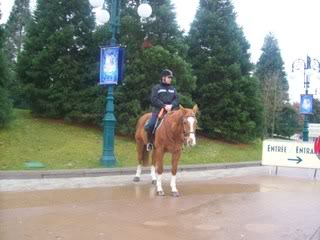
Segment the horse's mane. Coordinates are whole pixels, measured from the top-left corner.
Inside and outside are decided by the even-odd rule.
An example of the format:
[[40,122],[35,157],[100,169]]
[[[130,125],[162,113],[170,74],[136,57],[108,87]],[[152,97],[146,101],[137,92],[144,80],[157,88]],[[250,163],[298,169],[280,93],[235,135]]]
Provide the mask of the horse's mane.
[[184,108],[183,112],[182,109],[175,110],[171,112],[167,113],[168,116],[173,115],[173,117],[178,117],[178,115],[181,119],[184,116],[190,116],[194,117],[195,115],[192,110],[193,109],[190,109]]

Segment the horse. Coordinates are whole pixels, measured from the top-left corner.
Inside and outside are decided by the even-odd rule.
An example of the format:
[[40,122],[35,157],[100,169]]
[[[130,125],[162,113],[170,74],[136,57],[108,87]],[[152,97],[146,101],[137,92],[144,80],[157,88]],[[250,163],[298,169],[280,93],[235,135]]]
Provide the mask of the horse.
[[[179,110],[170,112],[165,115],[160,125],[156,131],[152,154],[152,161],[151,170],[152,184],[156,184],[158,196],[164,196],[164,193],[161,180],[163,171],[163,158],[165,153],[171,153],[172,157],[171,164],[172,164],[171,171],[171,180],[170,184],[172,192],[171,195],[178,198],[180,195],[176,187],[176,176],[178,164],[181,155],[183,144],[185,144],[190,147],[196,145],[196,138],[195,134],[197,121],[196,116],[198,109],[197,104],[191,109],[180,106]],[[145,113],[138,121],[135,134],[137,157],[139,162],[134,180],[136,182],[140,181],[141,171],[141,165],[147,166],[149,162],[149,153],[146,149],[147,137],[144,127],[147,121],[151,117],[151,113]]]

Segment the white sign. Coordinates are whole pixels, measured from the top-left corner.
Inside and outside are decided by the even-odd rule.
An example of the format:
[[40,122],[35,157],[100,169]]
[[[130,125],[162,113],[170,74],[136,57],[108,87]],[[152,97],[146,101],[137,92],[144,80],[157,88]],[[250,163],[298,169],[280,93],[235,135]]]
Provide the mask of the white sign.
[[320,159],[316,156],[313,142],[301,142],[293,141],[277,140],[273,140],[269,139],[264,141],[263,142],[262,165],[277,166],[293,167],[308,168],[320,169]]
[[309,122],[308,127],[309,134],[308,135],[309,139],[312,138],[316,138],[320,136],[320,124],[310,124]]

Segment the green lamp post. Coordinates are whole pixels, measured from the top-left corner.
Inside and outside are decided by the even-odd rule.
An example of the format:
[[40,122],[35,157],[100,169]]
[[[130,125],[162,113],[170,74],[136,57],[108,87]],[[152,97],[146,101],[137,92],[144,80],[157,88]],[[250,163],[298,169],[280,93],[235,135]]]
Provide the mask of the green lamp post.
[[[114,96],[113,92],[115,84],[107,84],[106,111],[103,120],[103,147],[102,156],[100,161],[102,165],[108,167],[112,167],[117,165],[117,161],[115,157],[114,150],[114,146],[115,130],[116,120],[114,114]],[[116,37],[116,33],[119,33],[120,23],[120,10],[121,0],[111,0],[111,5],[108,7],[111,13],[111,21],[110,25],[111,27],[112,37],[110,41],[110,46],[113,47],[117,45]],[[110,18],[109,12],[105,9],[107,0],[89,0],[91,6],[95,9],[96,17],[97,21],[104,23],[108,22]],[[150,16],[152,12],[151,7],[146,0],[143,0],[138,9],[138,13],[141,18],[146,18]]]
[[[308,90],[310,86],[310,80],[315,71],[317,71],[317,78],[320,79],[320,62],[316,59],[311,59],[308,55],[306,63],[303,59],[296,59],[292,64],[292,72],[290,77],[293,78],[295,77],[295,71],[303,71],[304,79],[304,81],[305,95],[302,95],[302,98],[306,99],[308,102],[313,101],[313,97],[312,95],[308,95]],[[308,114],[312,114],[312,107],[311,107],[309,112],[308,113],[308,109],[303,112],[304,116],[303,137],[303,141],[307,141],[309,140],[308,119]],[[307,99],[311,97],[310,101]],[[302,105],[302,101],[300,104]]]

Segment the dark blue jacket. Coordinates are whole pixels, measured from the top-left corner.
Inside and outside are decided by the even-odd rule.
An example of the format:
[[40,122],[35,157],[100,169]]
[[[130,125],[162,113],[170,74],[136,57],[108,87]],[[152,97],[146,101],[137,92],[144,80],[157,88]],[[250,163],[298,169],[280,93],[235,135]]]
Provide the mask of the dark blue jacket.
[[152,88],[151,99],[151,104],[153,108],[153,112],[160,112],[161,108],[162,108],[166,105],[172,104],[173,108],[177,108],[179,104],[179,101],[176,89],[171,85],[165,84],[163,83],[159,83]]

